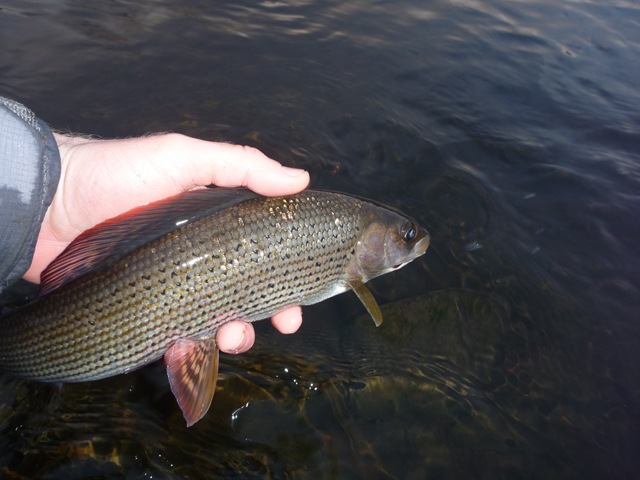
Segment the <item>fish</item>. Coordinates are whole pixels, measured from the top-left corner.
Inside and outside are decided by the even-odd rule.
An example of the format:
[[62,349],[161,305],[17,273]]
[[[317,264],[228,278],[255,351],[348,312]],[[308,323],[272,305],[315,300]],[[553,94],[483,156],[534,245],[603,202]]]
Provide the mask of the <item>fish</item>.
[[219,354],[215,339],[218,328],[231,320],[256,321],[269,317],[291,305],[311,305],[352,289],[378,325],[382,324],[382,312],[365,283],[379,276],[398,269],[427,252],[431,235],[408,216],[377,202],[342,193],[314,190],[283,197],[262,197],[246,189],[207,188],[187,192],[166,200],[142,206],[84,232],[42,273],[40,297],[0,320],[0,368],[22,378],[59,383],[91,381],[127,373],[164,358],[169,384],[189,427],[201,419],[210,408],[217,381]]

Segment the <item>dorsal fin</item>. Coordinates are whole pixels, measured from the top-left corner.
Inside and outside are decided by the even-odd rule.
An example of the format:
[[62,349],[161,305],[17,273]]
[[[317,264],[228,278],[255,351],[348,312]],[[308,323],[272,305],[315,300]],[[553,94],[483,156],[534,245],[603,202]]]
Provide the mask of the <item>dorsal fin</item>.
[[44,295],[77,278],[90,272],[107,268],[128,254],[144,245],[192,222],[249,199],[259,196],[245,188],[207,188],[187,192],[156,202],[135,208],[121,215],[95,226],[80,235],[44,270],[41,276],[40,295]]

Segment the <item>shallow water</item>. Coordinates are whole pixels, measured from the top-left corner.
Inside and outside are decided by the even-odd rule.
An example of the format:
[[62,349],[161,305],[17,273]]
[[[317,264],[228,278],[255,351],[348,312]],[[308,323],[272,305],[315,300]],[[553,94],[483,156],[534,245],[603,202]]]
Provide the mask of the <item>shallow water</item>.
[[205,138],[253,145],[285,163],[309,169],[313,187],[346,191],[374,198],[412,213],[433,233],[432,247],[420,261],[371,283],[376,297],[385,307],[385,323],[377,330],[350,293],[305,310],[305,323],[299,335],[284,338],[260,323],[258,343],[247,355],[223,357],[223,377],[208,416],[187,430],[159,364],[127,376],[61,388],[0,376],[0,475],[10,478],[594,478],[636,478],[640,469],[636,451],[640,440],[640,379],[637,373],[640,299],[640,112],[640,9],[635,2],[464,1],[338,2],[120,2],[11,0],[0,6],[0,93],[22,100],[56,128],[111,137],[170,130]]

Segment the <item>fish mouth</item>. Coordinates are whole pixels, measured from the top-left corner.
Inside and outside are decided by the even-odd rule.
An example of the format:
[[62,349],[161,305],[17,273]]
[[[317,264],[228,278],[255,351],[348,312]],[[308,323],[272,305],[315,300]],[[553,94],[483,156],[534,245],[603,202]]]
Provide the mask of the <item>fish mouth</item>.
[[420,256],[424,254],[428,248],[430,244],[430,234],[425,230],[423,230],[423,236],[416,244],[414,248],[415,255],[416,257]]
[[408,258],[406,262],[400,263],[390,267],[388,271],[394,271],[399,269],[405,266],[413,260],[418,257],[423,255],[429,247],[430,243],[430,236],[426,230],[422,230],[424,237],[417,241],[414,247],[412,255]]

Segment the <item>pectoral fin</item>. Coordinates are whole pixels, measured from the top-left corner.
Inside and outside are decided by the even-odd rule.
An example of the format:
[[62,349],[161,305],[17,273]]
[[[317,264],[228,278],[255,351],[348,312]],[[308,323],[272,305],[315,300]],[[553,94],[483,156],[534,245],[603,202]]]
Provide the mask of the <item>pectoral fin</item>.
[[376,326],[377,327],[381,325],[383,320],[381,311],[375,299],[368,288],[360,280],[352,280],[350,283],[351,288],[356,294],[370,314]]
[[165,353],[165,361],[167,365],[167,373],[171,389],[182,411],[188,427],[192,426],[206,414],[211,404],[217,381],[219,352],[214,338],[199,340],[180,339]]

